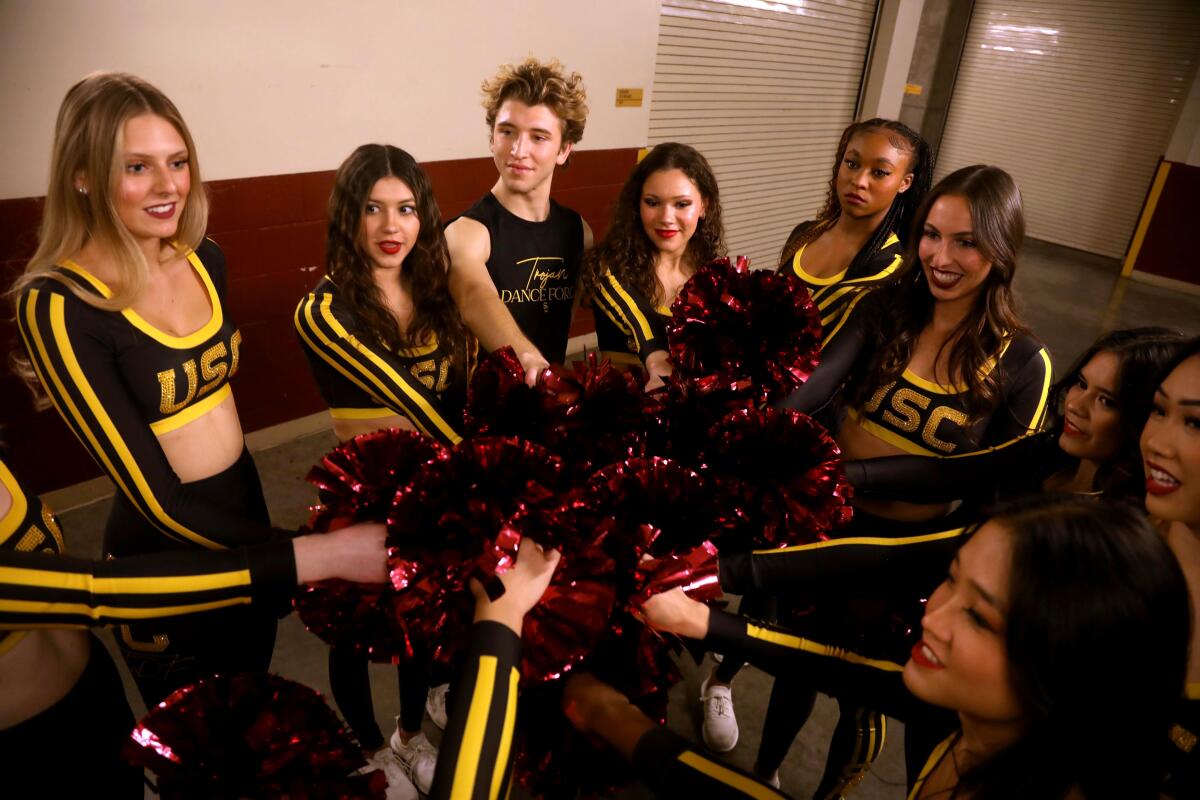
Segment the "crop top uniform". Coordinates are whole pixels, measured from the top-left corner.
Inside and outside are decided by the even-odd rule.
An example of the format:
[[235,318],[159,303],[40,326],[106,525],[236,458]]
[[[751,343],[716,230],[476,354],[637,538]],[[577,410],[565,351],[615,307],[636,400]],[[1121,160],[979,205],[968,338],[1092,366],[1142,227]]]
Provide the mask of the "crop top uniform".
[[461,215],[485,225],[490,238],[490,254],[486,263],[489,274],[501,300],[523,333],[550,363],[562,363],[565,358],[584,242],[583,221],[579,214],[551,200],[548,218],[539,222],[525,220],[506,209],[492,193],[488,193]]
[[[131,308],[110,312],[87,304],[61,281],[48,276],[27,285],[17,303],[17,324],[36,374],[57,410],[86,449],[111,478],[121,495],[152,528],[174,544],[215,549],[264,540],[282,532],[205,499],[176,476],[156,438],[206,414],[231,395],[230,379],[238,372],[242,334],[225,312],[226,266],[223,254],[213,241],[206,239],[185,257],[205,290],[211,307],[210,319],[196,331],[179,337],[156,328]],[[113,296],[109,287],[75,262],[66,261],[56,268],[56,275],[81,291],[105,298]]]
[[[903,263],[903,248],[897,235],[893,232],[885,240],[882,248],[860,263],[858,254],[847,269],[828,277],[816,277],[807,272],[800,263],[807,245],[800,247],[791,259],[781,264],[778,270],[799,278],[808,288],[820,314],[823,334],[823,348],[836,335],[844,323],[850,310],[873,288],[894,276]],[[789,243],[808,232],[818,222],[809,220],[798,224],[788,236]]]
[[353,312],[339,295],[337,285],[327,276],[298,304],[293,320],[318,388],[335,419],[378,419],[395,415],[407,417],[419,431],[447,445],[460,442],[468,383],[473,364],[475,344],[472,339],[465,359],[456,357],[435,338],[422,347],[394,350],[381,346],[365,336]]
[[[1004,341],[999,352],[981,370],[995,377],[1000,389],[1000,403],[990,412],[972,420],[967,412],[967,389],[963,386],[943,386],[918,376],[907,368],[897,380],[877,388],[860,408],[847,409],[847,417],[872,435],[914,455],[948,457],[998,447],[1041,429],[1047,414],[1052,368],[1048,350],[1032,336],[1019,334]],[[822,351],[822,364],[805,383],[780,405],[813,414],[825,408],[866,350],[867,330],[880,313],[886,313],[886,299],[874,292],[865,295],[867,300],[851,310],[840,335]]]
[[603,355],[618,364],[643,364],[650,353],[668,349],[666,325],[672,318],[670,307],[654,304],[638,290],[626,285],[610,272],[606,270],[592,298],[593,306],[600,312],[595,314],[597,344]]

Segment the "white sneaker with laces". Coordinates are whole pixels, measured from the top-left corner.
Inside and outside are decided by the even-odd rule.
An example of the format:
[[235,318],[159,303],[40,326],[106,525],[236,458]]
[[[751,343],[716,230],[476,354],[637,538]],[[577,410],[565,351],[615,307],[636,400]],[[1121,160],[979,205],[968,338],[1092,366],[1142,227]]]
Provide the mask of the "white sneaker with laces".
[[399,725],[390,738],[390,746],[402,765],[410,780],[422,794],[428,794],[431,789],[436,767],[438,751],[422,732],[418,733],[405,744],[401,739]]
[[736,746],[739,733],[731,696],[731,687],[717,684],[710,685],[711,675],[701,686],[701,699],[704,715],[702,726],[702,736],[707,747],[714,752],[722,753],[730,751]]
[[382,770],[387,778],[386,800],[418,800],[418,791],[408,776],[405,767],[390,747],[384,747],[375,753],[368,759],[367,766],[358,770],[356,774],[368,774],[376,770]]
[[427,698],[425,708],[430,718],[438,728],[444,730],[446,726],[448,717],[447,712],[447,701],[449,684],[443,684],[430,689]]

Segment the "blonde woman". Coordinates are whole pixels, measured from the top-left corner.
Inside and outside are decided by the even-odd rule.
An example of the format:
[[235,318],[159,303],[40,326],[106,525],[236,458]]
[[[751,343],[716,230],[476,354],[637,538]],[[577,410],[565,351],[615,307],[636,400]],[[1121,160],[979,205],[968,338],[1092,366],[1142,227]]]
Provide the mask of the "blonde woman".
[[[204,236],[208,213],[194,142],[177,108],[161,91],[133,75],[107,72],[90,74],[68,91],[57,118],[51,173],[37,251],[12,290],[27,361],[17,363],[39,392],[44,392],[85,447],[113,481],[117,490],[105,533],[104,550],[109,557],[194,548],[217,549],[265,541],[282,534],[271,528],[258,476],[246,447],[229,381],[238,370],[241,332],[225,312],[226,268],[220,248]],[[170,622],[131,623],[120,627],[117,640],[146,704],[152,705],[177,687],[209,673],[265,670],[270,664],[277,616],[269,609],[237,608]]]

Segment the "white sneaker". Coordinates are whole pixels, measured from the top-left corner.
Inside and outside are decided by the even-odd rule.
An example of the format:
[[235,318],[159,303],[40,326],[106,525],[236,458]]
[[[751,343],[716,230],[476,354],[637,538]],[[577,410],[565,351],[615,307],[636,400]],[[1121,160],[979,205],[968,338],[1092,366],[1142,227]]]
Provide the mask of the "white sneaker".
[[405,767],[390,747],[385,747],[373,754],[368,760],[367,766],[359,770],[357,774],[368,774],[376,770],[382,770],[387,778],[386,800],[418,800],[418,791],[408,776]]
[[711,675],[701,686],[701,699],[704,715],[702,726],[702,736],[707,747],[714,752],[722,753],[730,751],[736,746],[739,733],[733,706],[730,686],[710,685]]
[[429,689],[425,707],[430,718],[438,728],[444,730],[446,726],[448,717],[447,710],[448,684],[443,684]]
[[411,738],[407,744],[401,740],[399,726],[390,739],[390,747],[400,761],[410,780],[422,794],[428,794],[431,789],[436,767],[438,752],[422,731]]

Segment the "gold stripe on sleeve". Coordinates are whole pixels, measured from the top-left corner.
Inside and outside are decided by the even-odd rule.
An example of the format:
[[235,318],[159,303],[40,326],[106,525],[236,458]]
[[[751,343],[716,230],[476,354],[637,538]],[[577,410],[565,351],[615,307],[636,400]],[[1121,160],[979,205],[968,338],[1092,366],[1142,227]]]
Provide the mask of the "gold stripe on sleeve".
[[729,768],[712,761],[691,750],[685,750],[678,755],[677,760],[692,769],[702,773],[725,785],[735,789],[752,798],[767,800],[773,800],[783,797],[782,794]]
[[791,649],[834,658],[850,663],[870,667],[888,672],[901,672],[904,666],[893,662],[865,657],[842,648],[821,644],[789,634],[761,627],[747,623],[747,635],[753,638],[779,645]]
[[639,309],[637,304],[611,273],[605,275],[607,281],[613,289],[625,302],[627,306],[627,311],[633,316],[642,332],[644,339],[649,340],[653,338],[651,327],[649,322]]
[[465,728],[461,741],[450,793],[451,800],[471,800],[489,717],[498,664],[497,656],[481,655]]
[[489,794],[489,800],[497,800],[503,787],[502,783],[507,766],[514,730],[519,688],[519,672],[515,668],[510,670],[507,702],[500,741]]

